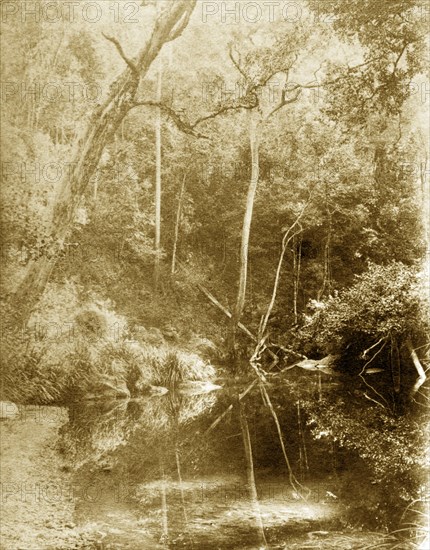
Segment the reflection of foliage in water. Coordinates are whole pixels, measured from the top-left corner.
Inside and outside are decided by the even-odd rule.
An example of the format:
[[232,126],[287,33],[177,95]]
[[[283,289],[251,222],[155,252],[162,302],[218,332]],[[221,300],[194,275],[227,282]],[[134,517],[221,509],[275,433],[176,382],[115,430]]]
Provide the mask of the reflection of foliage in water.
[[[337,451],[348,457],[346,470],[340,470],[342,481],[339,490],[347,496],[346,519],[353,524],[374,528],[383,526],[398,527],[400,519],[407,505],[419,498],[425,478],[427,437],[423,422],[425,411],[421,410],[419,417],[412,410],[408,415],[394,417],[390,412],[366,399],[362,383],[359,377],[347,376],[329,377],[321,374],[321,386],[319,385],[318,374],[287,371],[288,380],[280,387],[272,386],[273,395],[284,394],[282,409],[288,399],[294,402],[300,401],[306,422],[313,438],[332,443]],[[312,449],[308,457],[312,463]]]
[[[359,390],[360,379],[355,386],[350,376],[331,377],[323,375],[319,385],[318,374],[287,371],[288,380],[282,381],[275,376],[267,388],[279,418],[288,454],[296,473],[300,473],[302,457],[301,446],[306,445],[306,461],[309,465],[304,479],[327,476],[333,479],[326,488],[344,501],[345,509],[344,518],[348,524],[373,528],[384,527],[398,527],[405,508],[415,499],[420,499],[425,473],[425,453],[428,440],[421,415],[418,422],[413,414],[395,418],[386,411],[367,401]],[[255,391],[252,405],[248,402],[247,413],[249,422],[253,429],[253,450],[256,467],[273,469],[282,465],[283,461],[271,415]],[[299,403],[304,435],[300,438],[297,414],[297,403]]]
[[314,424],[314,432],[326,431],[342,445],[359,451],[361,457],[369,461],[378,480],[382,481],[388,472],[402,474],[410,470],[413,465],[424,465],[425,459],[425,434],[422,427],[411,419],[405,417],[393,418],[370,404],[364,412],[361,407],[353,406],[346,407],[345,402],[341,401],[331,402],[325,399],[315,403],[307,403],[307,407],[310,417],[309,421]]
[[184,395],[179,392],[172,392],[167,396],[168,406],[168,411],[169,421],[173,420],[179,425],[184,425],[190,422],[204,413],[208,413],[215,403],[217,399],[216,393],[211,393],[199,395]]
[[[425,368],[430,358],[429,325],[429,301],[423,277],[416,266],[408,267],[399,262],[392,262],[385,266],[370,264],[368,270],[356,278],[355,283],[320,305],[300,331],[299,339],[306,354],[319,357],[328,353],[337,355],[336,367],[340,370],[362,378],[370,393],[367,398],[390,410],[394,414],[407,413],[414,405],[416,399],[423,404],[428,403],[426,395],[421,393],[426,379]],[[383,374],[368,382],[366,374],[373,370]]]
[[[317,377],[306,373],[289,371],[287,382],[274,377],[267,388],[279,418],[288,455],[296,475],[300,474],[300,445],[306,444],[309,469],[304,473],[303,484],[321,484],[320,498],[325,499],[327,490],[337,496],[340,516],[346,524],[361,528],[398,527],[401,514],[417,493],[420,480],[423,434],[411,418],[393,419],[371,404],[363,411],[363,398],[350,391],[352,398],[345,403],[338,400],[345,392],[345,379],[324,377],[320,388]],[[158,509],[157,493],[163,478],[177,480],[179,459],[183,480],[191,480],[202,474],[221,480],[227,475],[242,475],[244,470],[243,445],[235,406],[216,428],[206,432],[213,422],[238,397],[236,388],[227,394],[228,390],[204,395],[190,396],[174,391],[164,396],[111,404],[110,408],[93,405],[72,414],[72,420],[63,433],[63,440],[74,453],[76,466],[102,464],[104,459],[115,459],[109,482],[127,480],[134,484],[155,483],[153,500],[145,504],[152,510]],[[285,465],[271,414],[256,387],[244,400],[250,431],[257,482],[265,479],[266,474],[287,484]],[[297,401],[299,401],[304,434],[300,436],[297,417]]]
[[69,457],[74,467],[78,468],[86,463],[99,463],[108,455],[127,443],[132,435],[137,432],[144,432],[147,444],[154,439],[167,436],[172,427],[184,424],[211,408],[216,400],[216,394],[208,394],[192,396],[183,396],[173,393],[162,397],[157,397],[135,400],[120,400],[103,403],[95,403],[70,409],[70,422],[62,428],[60,448]]
[[[370,502],[367,494],[363,494],[361,506],[365,509],[365,518],[369,519],[369,507],[374,506],[376,524],[396,525],[406,506],[419,496],[420,489],[425,479],[427,437],[424,429],[410,416],[394,418],[382,409],[370,404],[364,410],[361,404],[351,400],[346,404],[343,399],[325,399],[318,401],[307,401],[305,405],[308,413],[308,421],[315,436],[324,433],[343,447],[355,451],[367,466],[369,478],[367,481],[379,487],[379,497],[374,503]],[[357,518],[357,510],[353,511]]]
[[121,400],[104,403],[91,404],[70,408],[70,422],[60,429],[60,449],[68,458],[76,469],[87,462],[97,462],[107,453],[126,443],[130,434],[137,427],[128,414],[126,401]]

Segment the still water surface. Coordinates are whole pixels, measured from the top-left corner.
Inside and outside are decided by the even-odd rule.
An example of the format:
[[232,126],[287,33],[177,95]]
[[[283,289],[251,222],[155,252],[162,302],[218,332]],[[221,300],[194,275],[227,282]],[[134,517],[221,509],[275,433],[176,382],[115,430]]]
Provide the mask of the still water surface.
[[[73,460],[76,505],[75,520],[78,525],[92,524],[102,535],[101,549],[178,548],[201,550],[205,549],[310,548],[364,548],[371,541],[379,519],[373,516],[383,490],[369,476],[368,466],[359,457],[335,444],[325,433],[311,432],[308,417],[288,383],[277,380],[268,386],[272,410],[257,384],[242,400],[237,399],[249,386],[249,382],[224,383],[222,389],[206,393],[176,392],[134,400],[82,405],[69,409],[70,420],[61,430],[61,448]],[[321,388],[321,381],[314,378],[309,383],[315,385],[315,397],[335,386],[337,381],[325,380],[326,387]],[[282,433],[283,450],[278,431]],[[277,426],[273,411],[280,422]]]

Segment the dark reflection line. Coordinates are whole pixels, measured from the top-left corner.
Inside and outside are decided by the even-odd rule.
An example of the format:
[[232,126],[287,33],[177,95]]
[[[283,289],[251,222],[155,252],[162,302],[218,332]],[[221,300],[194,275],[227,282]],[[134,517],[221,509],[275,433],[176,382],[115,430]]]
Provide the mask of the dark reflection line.
[[175,450],[174,448],[175,455],[176,467],[179,486],[181,502],[182,509],[184,520],[184,526],[186,531],[189,532],[189,537],[191,548],[194,548],[193,538],[191,529],[188,528],[189,523],[184,490],[182,475],[181,470],[181,461],[180,456],[178,434],[179,436],[179,423],[178,412],[175,408],[175,413],[173,418],[173,422],[175,438]]
[[[306,501],[310,493],[309,489],[306,489],[297,479],[292,469],[286,450],[284,442],[281,428],[278,417],[274,408],[271,401],[264,383],[262,381],[260,384],[260,388],[263,396],[263,400],[270,411],[274,420],[276,426],[281,447],[287,467],[289,476],[289,480],[291,485],[296,492],[302,499]],[[306,490],[307,494],[305,497],[302,493]]]
[[305,435],[302,425],[300,399],[297,402],[297,417],[298,421],[299,441],[300,468],[302,475],[302,480],[309,471],[307,451]]
[[254,516],[256,521],[257,529],[259,540],[259,544],[266,548],[267,548],[267,543],[265,535],[256,486],[251,443],[248,424],[245,413],[243,404],[239,400],[239,412],[240,422],[247,466],[247,478],[251,502],[253,507]]
[[160,542],[167,544],[168,540],[168,510],[167,503],[166,486],[166,482],[164,464],[164,460],[163,455],[160,455],[160,459],[159,466],[160,464],[161,487],[161,501],[162,523],[162,534],[160,540]]
[[173,388],[168,397],[168,412],[170,428],[173,435],[176,472],[179,486],[181,505],[184,522],[184,530],[188,535],[191,548],[194,548],[194,544],[193,537],[189,524],[182,473],[180,449],[181,445],[180,436],[180,414],[181,408],[184,404],[183,396]]
[[181,502],[182,506],[185,525],[187,527],[188,523],[188,519],[185,501],[185,496],[181,472],[180,458],[179,451],[177,446],[175,446],[175,457],[176,461],[177,473],[179,485],[181,498]]
[[[235,402],[233,402],[219,415],[203,433],[200,437],[204,437],[208,435],[228,414],[230,412],[233,410]],[[252,389],[256,387],[261,380],[258,376],[239,394],[239,396],[235,399],[241,401],[244,397],[250,393]],[[278,361],[274,361],[266,370],[266,374],[272,371],[275,366],[277,365]],[[192,450],[186,455],[187,459],[196,451]],[[257,369],[257,376],[259,372]],[[196,438],[190,442],[192,443]]]

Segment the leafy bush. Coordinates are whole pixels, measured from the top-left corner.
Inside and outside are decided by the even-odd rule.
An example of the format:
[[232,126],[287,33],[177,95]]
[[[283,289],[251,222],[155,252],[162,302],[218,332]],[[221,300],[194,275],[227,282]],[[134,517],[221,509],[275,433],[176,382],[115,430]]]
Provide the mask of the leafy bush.
[[180,382],[197,380],[206,381],[215,378],[215,369],[195,354],[176,350],[168,345],[159,347],[121,342],[98,342],[96,350],[91,339],[87,342],[79,340],[70,345],[61,362],[55,363],[50,362],[47,346],[28,337],[26,344],[14,349],[14,353],[10,355],[3,373],[3,397],[19,403],[44,404],[61,404],[79,401],[87,395],[97,393],[95,389],[100,382],[112,380],[126,385],[133,396],[142,395],[149,386],[162,386],[174,389]]
[[407,338],[420,341],[429,330],[428,315],[428,305],[425,301],[422,282],[416,271],[400,263],[393,262],[385,266],[370,264],[368,271],[357,277],[356,283],[350,288],[332,297],[315,314],[304,327],[301,337],[306,342],[314,341],[323,353],[343,353],[352,342],[362,339],[363,345],[391,336],[402,342]]
[[173,389],[183,380],[200,380],[204,381],[213,379],[215,375],[215,368],[194,354],[177,350],[167,345],[161,346],[130,344],[108,345],[102,353],[102,362],[106,365],[116,365],[115,372],[110,374],[118,374],[118,370],[122,370],[121,374],[125,377],[126,383],[132,394],[139,393],[139,389],[146,384],[165,387]]

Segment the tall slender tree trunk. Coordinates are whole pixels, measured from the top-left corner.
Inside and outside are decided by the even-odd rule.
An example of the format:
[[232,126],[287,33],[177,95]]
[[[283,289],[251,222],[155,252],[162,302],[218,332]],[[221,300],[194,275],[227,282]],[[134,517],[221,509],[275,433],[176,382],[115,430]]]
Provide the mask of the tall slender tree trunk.
[[250,119],[249,132],[251,156],[251,177],[248,189],[245,211],[242,228],[242,232],[240,253],[239,284],[235,308],[232,316],[231,339],[231,346],[234,351],[237,327],[243,313],[245,303],[247,283],[248,265],[249,243],[254,204],[259,178],[259,152],[261,125],[261,114],[257,110],[253,110],[249,112]]
[[[160,270],[161,248],[161,167],[162,160],[161,157],[162,153],[161,144],[161,109],[157,109],[155,124],[155,163],[156,167],[155,184],[155,233],[154,250],[155,254],[154,275],[154,284],[156,290],[159,286]],[[156,99],[157,103],[161,103],[162,89],[162,64],[160,59],[157,76],[157,86]]]
[[426,245],[426,254],[424,262],[425,284],[427,293],[430,293],[430,178],[428,177],[429,163],[429,158],[427,153],[424,160],[420,166],[420,179],[422,198],[422,207],[424,226]]
[[293,254],[294,285],[293,296],[293,304],[294,322],[296,326],[298,323],[298,296],[300,283],[301,261],[302,237],[301,234],[298,238],[298,243],[295,243]]
[[183,202],[185,191],[186,178],[186,174],[184,174],[181,187],[178,203],[177,213],[176,218],[174,239],[172,257],[171,270],[171,274],[174,275],[176,271],[176,262],[177,248],[179,237],[179,233],[181,217],[182,212]]
[[112,140],[119,125],[133,106],[140,81],[147,73],[149,68],[164,44],[178,37],[186,27],[197,0],[176,0],[163,10],[156,21],[152,35],[147,39],[137,57],[133,59],[134,71],[129,65],[118,78],[112,83],[108,97],[94,112],[90,118],[87,129],[77,141],[69,168],[66,172],[54,204],[50,230],[46,240],[51,244],[50,250],[29,262],[25,274],[16,291],[8,300],[8,305],[12,312],[10,321],[18,324],[26,321],[44,290],[51,273],[59,257],[65,239],[72,226],[77,209],[92,177],[97,168],[105,145]]
[[328,231],[324,251],[323,280],[322,285],[317,295],[317,300],[320,301],[324,296],[326,292],[330,293],[331,289],[331,251],[332,229],[332,213],[327,209],[328,215]]

